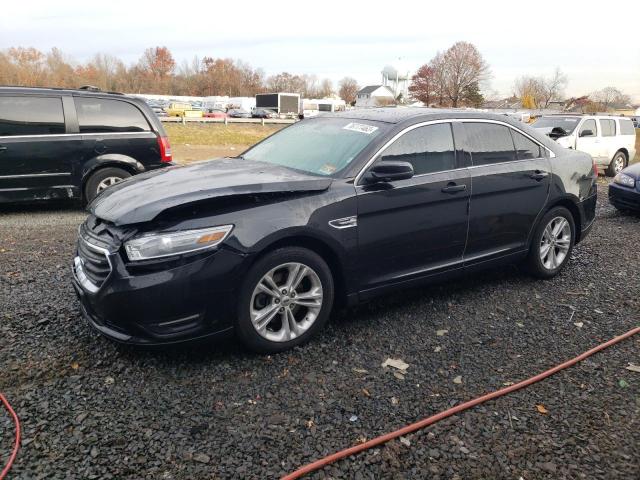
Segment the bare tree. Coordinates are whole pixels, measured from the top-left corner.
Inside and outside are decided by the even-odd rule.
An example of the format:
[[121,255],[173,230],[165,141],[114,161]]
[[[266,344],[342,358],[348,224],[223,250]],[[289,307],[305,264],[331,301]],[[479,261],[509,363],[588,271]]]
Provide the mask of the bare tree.
[[445,89],[447,95],[453,107],[457,107],[466,90],[473,84],[486,79],[489,73],[489,69],[487,64],[477,48],[471,43],[462,41],[456,43],[444,53]]
[[621,91],[614,87],[609,86],[592,94],[590,98],[600,105],[602,111],[606,111],[611,108],[622,108],[626,106],[630,103],[630,97],[622,93]]
[[434,90],[434,97],[437,101],[438,105],[445,106],[446,88],[447,74],[445,56],[443,52],[438,52],[435,56],[429,63],[429,67],[433,70]]
[[358,83],[354,78],[350,77],[345,77],[339,81],[339,96],[348,104],[352,105],[356,102],[357,93],[360,89]]
[[542,98],[542,108],[548,108],[549,102],[557,100],[561,100],[564,95],[564,90],[568,82],[567,77],[558,66],[551,77],[543,79]]

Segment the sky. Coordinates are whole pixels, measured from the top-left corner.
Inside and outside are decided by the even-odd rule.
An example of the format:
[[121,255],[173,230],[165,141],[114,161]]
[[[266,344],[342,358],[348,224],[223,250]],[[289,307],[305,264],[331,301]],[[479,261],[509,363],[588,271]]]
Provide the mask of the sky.
[[514,80],[521,75],[550,76],[557,66],[568,76],[567,96],[579,96],[611,85],[630,95],[635,102],[640,102],[640,2],[634,0],[608,1],[597,7],[593,1],[477,1],[459,0],[442,2],[416,1],[393,2],[332,0],[273,1],[189,1],[170,2],[139,0],[99,2],[78,1],[23,0],[3,3],[0,19],[0,49],[16,46],[32,46],[44,51],[56,46],[75,61],[86,61],[98,52],[114,55],[129,63],[135,63],[148,46],[168,46],[178,63],[190,60],[195,56],[232,57],[263,69],[267,75],[284,71],[328,77],[335,82],[345,76],[353,76],[361,85],[380,84],[382,68],[388,64],[399,64],[412,71],[457,41],[464,40],[475,44],[489,65],[491,73],[486,89],[508,97],[513,91]]

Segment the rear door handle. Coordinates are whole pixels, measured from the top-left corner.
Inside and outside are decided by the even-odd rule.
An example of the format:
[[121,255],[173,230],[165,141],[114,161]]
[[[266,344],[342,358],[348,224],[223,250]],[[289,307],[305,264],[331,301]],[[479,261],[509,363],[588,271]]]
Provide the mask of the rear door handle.
[[458,185],[453,182],[451,182],[445,187],[443,187],[441,191],[445,193],[455,193],[459,192],[467,190],[466,189],[466,184],[464,184]]
[[5,151],[9,148],[5,146],[0,146],[0,153]]
[[549,175],[548,172],[537,171],[534,173],[529,175],[529,178],[539,181],[545,178]]

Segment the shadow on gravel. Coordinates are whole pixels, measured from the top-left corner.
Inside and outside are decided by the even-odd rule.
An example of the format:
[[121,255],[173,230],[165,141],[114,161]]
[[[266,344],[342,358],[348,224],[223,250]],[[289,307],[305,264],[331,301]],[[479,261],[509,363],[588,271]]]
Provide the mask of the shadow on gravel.
[[84,209],[82,205],[79,201],[67,200],[55,200],[53,201],[48,201],[24,203],[19,203],[4,205],[0,205],[0,215],[4,214],[23,213],[52,213],[68,211],[71,212],[82,212]]

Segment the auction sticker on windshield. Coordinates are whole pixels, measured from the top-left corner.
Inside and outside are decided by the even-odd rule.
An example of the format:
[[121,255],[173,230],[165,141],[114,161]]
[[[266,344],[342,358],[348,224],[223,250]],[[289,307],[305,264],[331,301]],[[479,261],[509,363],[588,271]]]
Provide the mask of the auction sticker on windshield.
[[343,129],[348,130],[364,133],[369,135],[376,131],[379,128],[377,127],[365,124],[355,123],[352,122],[344,126]]

